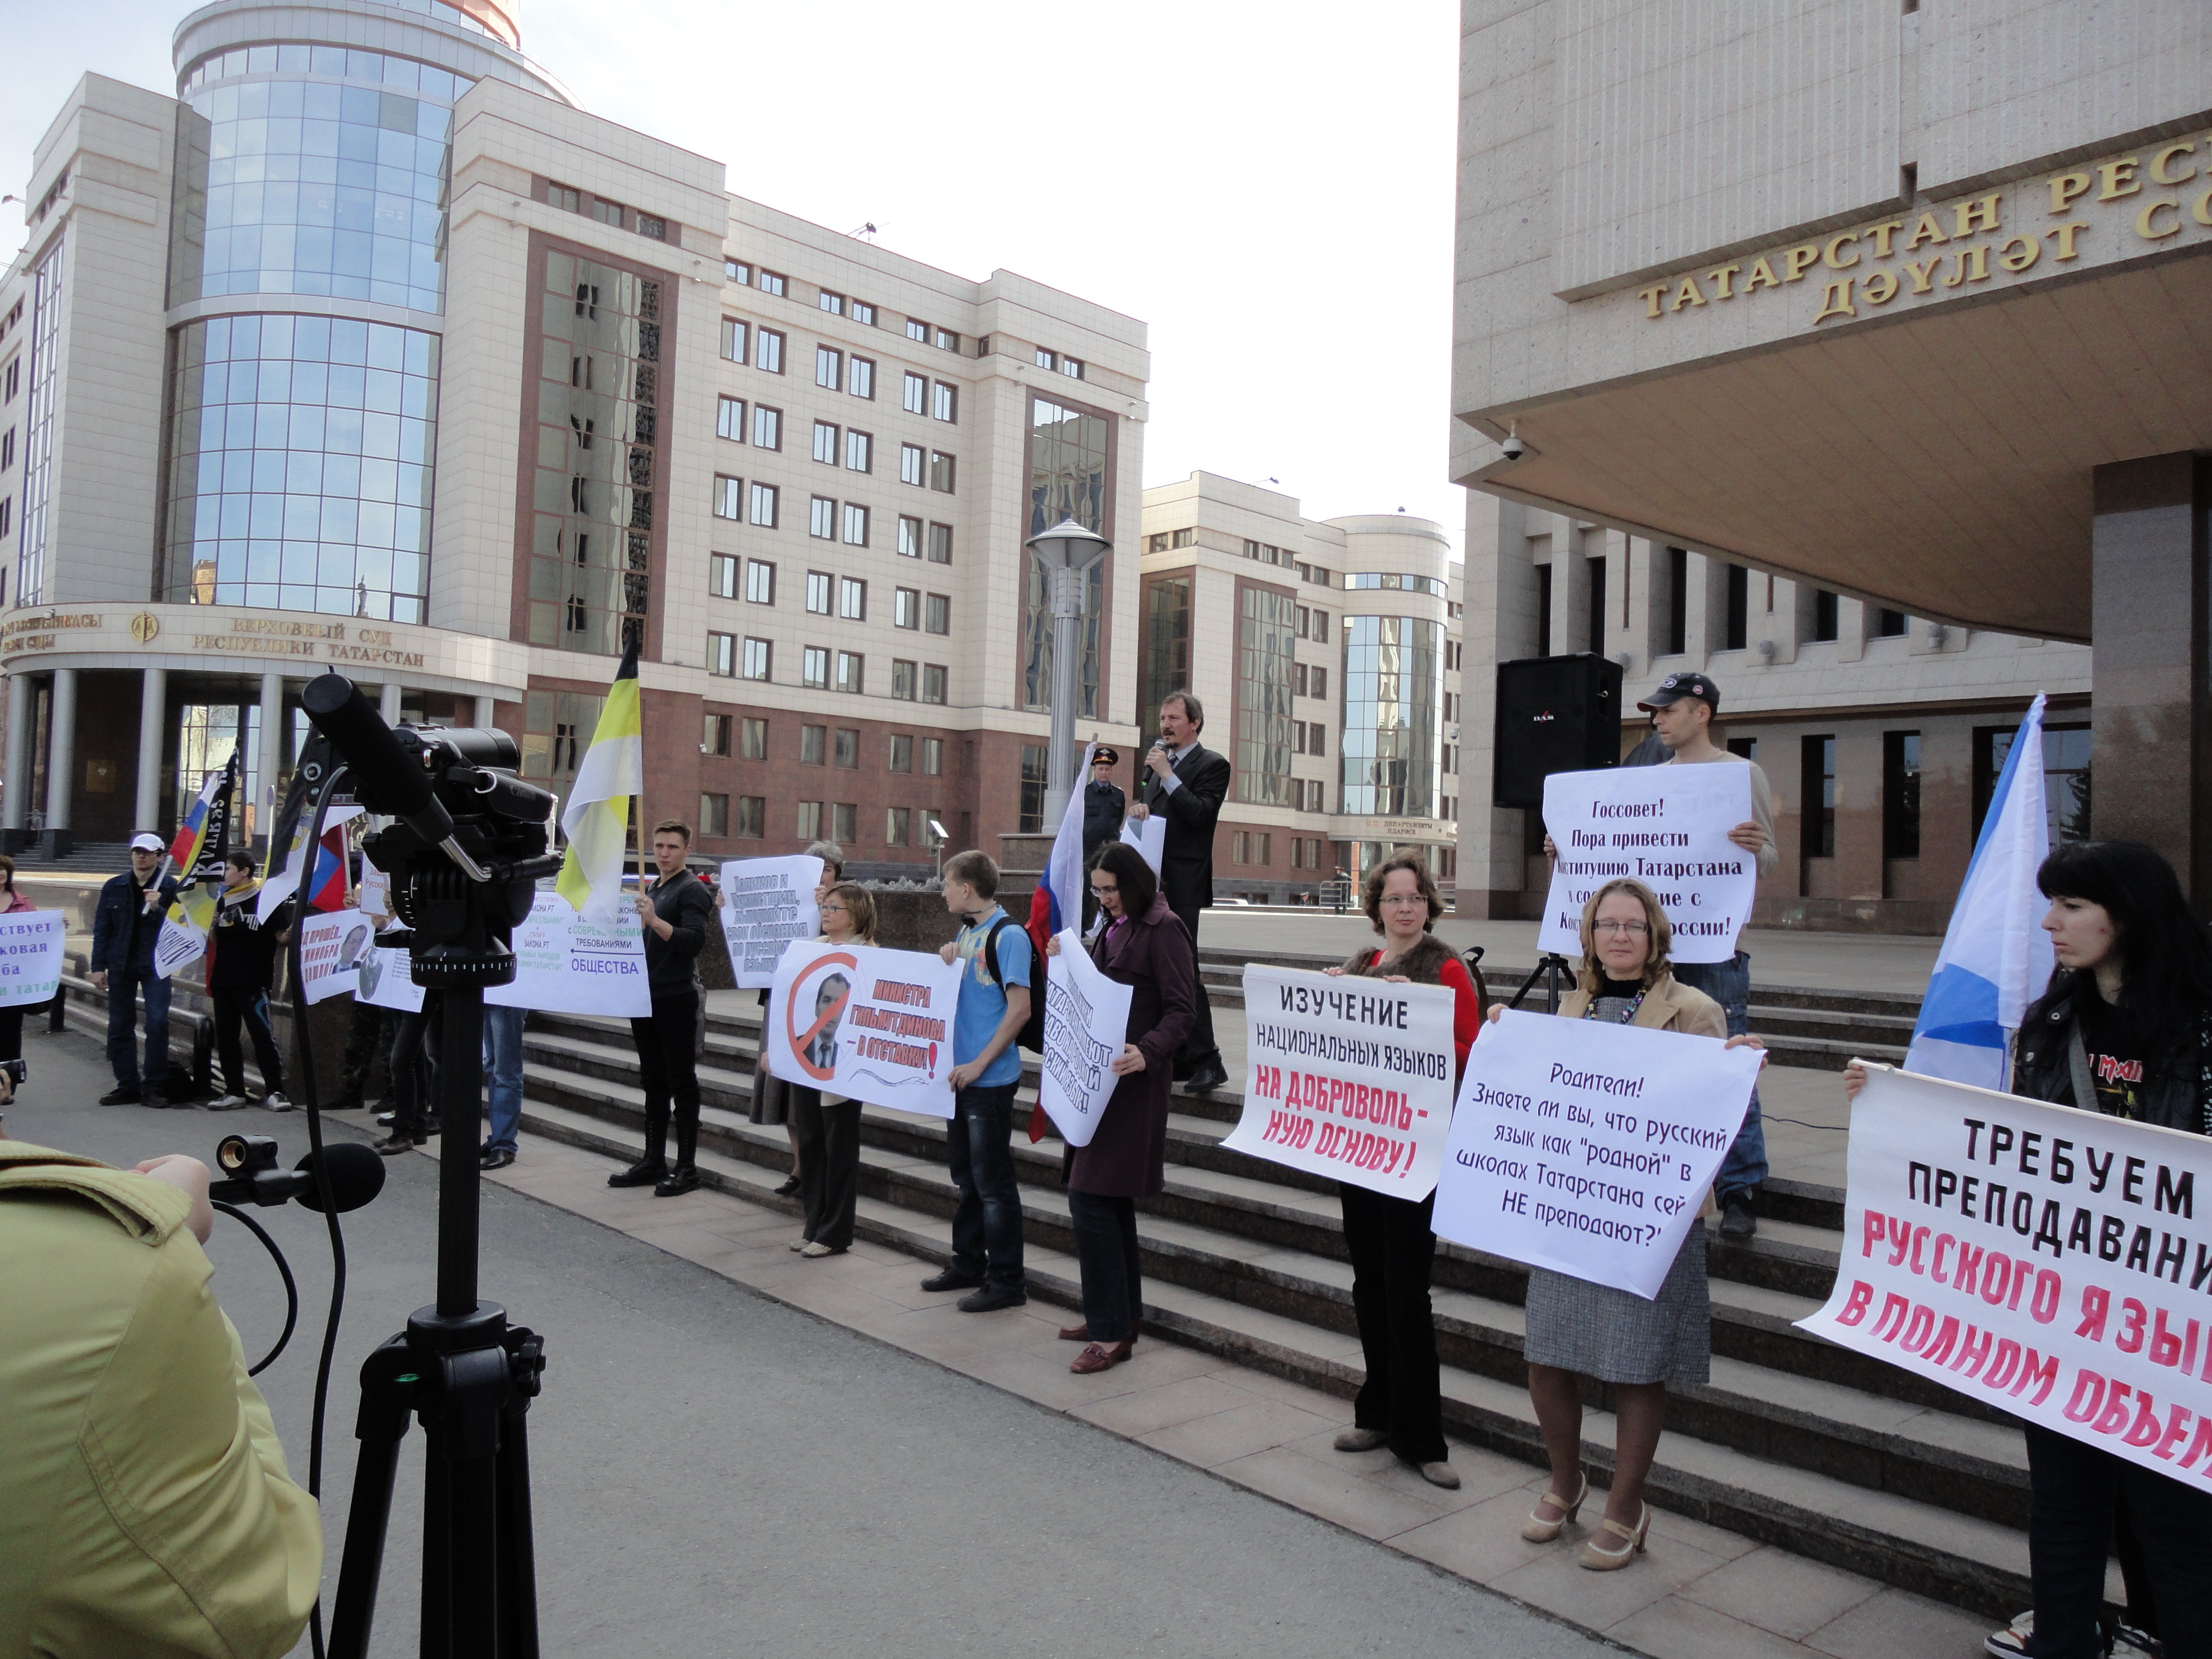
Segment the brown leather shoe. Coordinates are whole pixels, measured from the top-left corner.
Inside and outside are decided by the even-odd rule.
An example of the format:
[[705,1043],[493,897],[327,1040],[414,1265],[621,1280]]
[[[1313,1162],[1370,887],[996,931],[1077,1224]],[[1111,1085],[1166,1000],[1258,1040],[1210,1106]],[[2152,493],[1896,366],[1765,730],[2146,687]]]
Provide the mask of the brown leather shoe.
[[1102,1372],[1130,1358],[1133,1340],[1122,1341],[1109,1346],[1096,1343],[1087,1346],[1070,1365],[1071,1372],[1079,1375],[1089,1375]]
[[[1060,1328],[1057,1333],[1059,1340],[1089,1342],[1090,1334],[1087,1323],[1079,1323],[1075,1325]],[[1140,1322],[1132,1321],[1130,1340],[1132,1344],[1141,1335]]]

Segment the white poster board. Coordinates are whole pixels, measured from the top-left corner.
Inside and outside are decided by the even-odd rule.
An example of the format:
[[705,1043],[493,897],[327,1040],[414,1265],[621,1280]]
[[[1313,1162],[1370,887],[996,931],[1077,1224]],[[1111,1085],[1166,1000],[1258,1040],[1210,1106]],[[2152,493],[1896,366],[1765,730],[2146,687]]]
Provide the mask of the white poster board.
[[726,860],[720,866],[720,921],[736,984],[740,989],[770,987],[786,945],[795,940],[813,939],[822,933],[816,895],[825,866],[822,859],[809,854]]
[[63,912],[50,910],[0,914],[0,1010],[21,1008],[50,1001],[58,988],[64,960],[66,919]]
[[952,1030],[963,964],[927,953],[847,945],[793,941],[778,964],[763,1034],[763,1051],[770,1074],[796,1085],[883,1106],[951,1119],[955,1100],[947,1077],[952,1067]]
[[1160,872],[1164,855],[1167,822],[1164,814],[1153,813],[1142,819],[1124,818],[1120,833],[1120,841],[1136,847],[1157,878]]
[[355,908],[330,912],[307,912],[301,921],[300,967],[303,1000],[311,1006],[334,995],[356,994],[359,985],[358,969],[372,947],[374,930],[373,920]]
[[1072,927],[1058,936],[1059,954],[1049,961],[1046,981],[1046,1006],[1038,1101],[1067,1146],[1087,1146],[1121,1079],[1109,1069],[1126,1042],[1133,987],[1113,981],[1097,968]]
[[1763,1056],[1757,1048],[1729,1048],[1717,1038],[1510,1010],[1484,1030],[1471,1052],[1455,1116],[1433,1219],[1438,1236],[1516,1261],[1655,1299],[1745,1115]]
[[357,997],[362,1002],[401,1012],[418,1012],[422,1008],[426,991],[412,979],[408,950],[374,944],[362,958],[358,972]]
[[633,906],[626,902],[611,921],[595,921],[578,912],[559,893],[548,890],[535,894],[530,915],[513,931],[512,945],[517,961],[516,978],[510,985],[486,989],[486,1004],[551,1012],[647,1018],[652,1012],[641,921]]
[[2212,1216],[2195,1218],[2196,1200],[2212,1197],[2212,1139],[1875,1066],[1850,1116],[1843,1255],[1831,1298],[1799,1327],[2202,1490],[2212,1473],[2212,1322],[2203,1309],[2208,1263],[2212,1263]]
[[1759,858],[1728,840],[1728,831],[1753,818],[1750,769],[1747,763],[1667,764],[1550,775],[1546,780],[1543,817],[1556,853],[1537,949],[1580,959],[1580,918],[1586,899],[1608,878],[1628,876],[1642,882],[1656,894],[1672,930],[1671,959],[1687,963],[1730,961],[1755,897]]
[[1455,1064],[1453,1036],[1455,994],[1448,988],[1352,975],[1334,976],[1248,963],[1243,971],[1248,1038],[1243,1115],[1222,1144],[1255,1157],[1418,1202],[1436,1188],[1450,1117]]
[[165,911],[155,941],[154,964],[155,975],[167,979],[205,955],[208,942],[205,933]]

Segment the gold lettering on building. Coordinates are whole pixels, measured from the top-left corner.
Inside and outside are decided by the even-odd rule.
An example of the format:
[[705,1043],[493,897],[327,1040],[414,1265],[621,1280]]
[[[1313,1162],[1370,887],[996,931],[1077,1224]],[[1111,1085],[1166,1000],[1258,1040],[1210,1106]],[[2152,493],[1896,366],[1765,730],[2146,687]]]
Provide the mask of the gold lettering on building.
[[[2145,204],[2136,216],[2134,223],[2135,234],[2146,240],[2159,240],[2179,234],[2182,228],[2179,203],[2171,200],[2154,200]],[[2155,216],[2170,210],[2173,216],[2172,221],[2159,229]]]
[[1884,270],[1870,273],[1864,278],[1861,287],[1862,297],[1871,305],[1882,305],[1896,295],[1899,284],[1894,272]]
[[2098,194],[2098,201],[2108,201],[2139,192],[2142,187],[2140,181],[2134,178],[2140,159],[2133,156],[2100,165],[2097,170],[2104,180]]
[[1907,252],[1916,251],[1924,241],[1940,245],[1949,240],[1938,224],[1935,212],[1923,213],[1915,224],[1911,236],[1904,246]]
[[2186,172],[2173,173],[2168,170],[2168,163],[2176,157],[2194,155],[2195,141],[2190,141],[2166,146],[2154,155],[2148,171],[2153,182],[2164,185],[2173,185],[2186,182],[2196,176],[2197,169],[2193,161]]

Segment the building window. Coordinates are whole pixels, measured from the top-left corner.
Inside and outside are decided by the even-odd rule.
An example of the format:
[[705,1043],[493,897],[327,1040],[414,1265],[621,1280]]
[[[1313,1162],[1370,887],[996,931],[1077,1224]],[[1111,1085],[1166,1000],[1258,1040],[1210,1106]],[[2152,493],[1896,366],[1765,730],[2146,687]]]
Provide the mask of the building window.
[[929,337],[928,325],[909,317],[905,322],[905,334],[908,338],[926,343]]
[[[2087,839],[2091,832],[2091,727],[2086,725],[2045,726],[2044,753],[2048,836],[2051,846]],[[1974,736],[1973,822],[1978,837],[2017,732],[2015,726],[1976,728]]]
[[933,522],[929,526],[928,539],[928,558],[930,562],[949,566],[952,562],[953,528],[948,525]]
[[866,606],[866,583],[861,580],[848,577],[840,580],[838,614],[842,618],[858,621],[865,620]]
[[1839,599],[1832,590],[1817,589],[1813,595],[1812,640],[1815,641],[1833,641],[1838,638],[1839,616]]
[[1726,744],[1727,751],[1747,761],[1756,762],[1759,739],[1753,737],[1728,738]]
[[1802,738],[1802,785],[1801,859],[1832,858],[1835,851],[1836,743],[1834,736],[1824,735]]
[[596,727],[604,698],[586,694],[532,691],[526,694],[525,707],[525,734],[522,744],[522,775],[560,787],[575,775],[582,753]]
[[715,517],[735,520],[741,517],[742,481],[737,477],[726,475],[716,475],[714,483],[713,511]]
[[945,422],[957,422],[957,389],[953,385],[941,381],[933,382],[931,413],[933,418]]
[[749,523],[757,526],[774,528],[778,525],[779,489],[776,486],[755,482],[749,487]]
[[849,359],[847,388],[850,394],[862,398],[872,400],[875,365],[872,360],[854,356]]
[[843,507],[842,541],[847,545],[866,547],[869,540],[869,510],[866,506],[848,501]]
[[833,539],[835,535],[836,501],[830,498],[812,496],[810,504],[810,535],[817,538]]
[[1909,633],[1909,619],[1905,612],[1887,607],[1880,607],[1876,609],[1875,637],[1889,638],[1904,637]]
[[737,592],[738,561],[732,555],[710,554],[709,567],[709,592],[713,596],[731,599],[735,599]]
[[763,759],[767,757],[768,742],[768,721],[765,718],[742,717],[739,721],[739,757],[750,759]]
[[1884,733],[1884,856],[1886,860],[1911,859],[1919,857],[1921,813],[1921,734],[1916,732],[1891,732]]
[[1232,860],[1235,864],[1266,866],[1272,863],[1272,837],[1270,832],[1237,831],[1233,836]]
[[1071,358],[1062,357],[1060,371],[1065,375],[1078,380],[1085,379],[1085,366],[1082,362]]
[[[1028,536],[1034,537],[1070,517],[1093,532],[1105,534],[1107,506],[1113,494],[1109,458],[1110,424],[1105,416],[1031,395],[1028,448]],[[1028,551],[1024,559],[1020,675],[1017,689],[1022,708],[1048,709],[1052,693],[1054,628],[1050,613],[1048,574],[1039,555]],[[1079,626],[1078,718],[1098,718],[1100,637],[1109,554],[1090,568],[1085,586],[1084,616]]]
[[926,412],[928,383],[927,378],[909,372],[904,374],[902,404],[906,411],[919,414]]
[[925,478],[926,451],[920,447],[903,443],[901,447],[899,475],[901,483],[919,486],[922,485]]
[[885,843],[890,846],[904,846],[908,844],[911,818],[910,809],[903,807],[890,807],[886,809]]
[[956,458],[945,453],[932,451],[929,457],[928,489],[945,493],[951,493],[955,490]]
[[749,602],[769,606],[775,603],[775,566],[771,562],[749,558],[746,562],[745,598]]
[[804,725],[802,728],[802,735],[800,761],[802,764],[820,766],[827,763],[827,743],[828,729],[825,725]]
[[914,757],[914,738],[909,734],[895,734],[890,739],[887,770],[896,775],[912,773]]
[[719,838],[727,837],[729,832],[730,797],[726,793],[702,793],[699,798],[698,832],[701,836]]
[[763,270],[758,273],[757,284],[761,291],[779,297],[785,296],[787,289],[787,279],[783,275]]
[[1339,759],[1342,787],[1340,811],[1349,814],[1429,817],[1437,812],[1442,643],[1442,625],[1425,618],[1357,616],[1346,618],[1344,631],[1345,701]]
[[799,839],[810,842],[822,838],[823,803],[818,801],[802,801],[798,804],[795,832]]
[[927,597],[925,628],[927,632],[938,635],[950,635],[950,596],[933,592]]
[[759,796],[740,796],[738,800],[735,834],[738,838],[758,839],[765,835],[766,799]]
[[1035,365],[1049,370],[1056,368],[1056,356],[1052,350],[1041,347],[1034,348],[1033,361]]
[[834,838],[848,849],[858,842],[858,810],[856,803],[838,803],[834,805],[832,823]]
[[1164,697],[1172,691],[1190,689],[1190,642],[1192,616],[1192,580],[1187,574],[1146,580],[1141,594],[1137,709],[1140,721],[1148,724]]
[[736,636],[720,632],[709,632],[707,636],[706,666],[709,673],[722,677],[734,677],[736,671]]
[[735,442],[743,442],[744,436],[746,404],[743,399],[724,396],[718,398],[717,425],[718,437]]
[[856,728],[836,728],[832,752],[833,765],[848,769],[855,769],[859,767],[860,733]]
[[1682,654],[1687,651],[1689,599],[1688,551],[1677,546],[1665,549],[1667,561],[1668,604],[1664,650],[1669,654]]
[[755,447],[773,451],[781,451],[781,411],[774,408],[756,405],[752,425],[752,441]]
[[942,775],[943,743],[942,738],[928,738],[921,741],[921,773],[927,775]]
[[846,435],[844,464],[847,469],[863,473],[872,472],[872,441],[871,434],[849,429]]
[[876,322],[876,307],[872,303],[854,300],[849,302],[848,315],[853,321],[868,326],[874,326]]
[[817,301],[818,307],[823,312],[840,315],[843,314],[845,303],[843,296],[824,290],[818,292]]
[[1742,650],[1747,647],[1749,600],[1749,572],[1746,567],[1729,563],[1725,571],[1725,623],[1722,650]]
[[831,611],[832,577],[826,572],[810,571],[806,576],[805,608],[808,612],[827,616]]
[[1536,567],[1538,604],[1538,618],[1536,653],[1540,658],[1553,655],[1553,565],[1546,563]]
[[933,339],[936,348],[957,353],[960,349],[961,337],[958,333],[939,328],[933,330]]
[[767,372],[781,374],[783,371],[785,337],[781,332],[764,328],[755,328],[754,367]]
[[817,386],[834,391],[840,389],[842,377],[842,356],[839,350],[825,346],[817,345],[816,382]]
[[898,518],[897,551],[901,556],[917,559],[921,557],[923,525],[921,519],[903,515]]
[[587,216],[598,222],[617,228],[623,228],[625,225],[625,210],[622,204],[603,198],[594,197],[591,202]]
[[726,360],[741,364],[746,361],[747,324],[738,319],[725,318],[721,320],[720,338],[720,355]]
[[1282,805],[1291,769],[1294,603],[1287,595],[1249,586],[1241,593],[1237,639],[1236,716],[1237,799],[1255,804]]
[[833,424],[818,421],[813,422],[812,459],[823,465],[836,465],[838,459],[839,428]]
[[703,718],[701,752],[708,756],[726,757],[730,755],[735,718],[727,714],[705,713]]
[[1021,752],[1018,807],[1018,830],[1024,833],[1037,833],[1043,828],[1043,811],[1048,769],[1048,747],[1042,744],[1024,744]]
[[893,624],[896,628],[919,629],[921,623],[921,593],[919,590],[904,587],[896,587],[894,595]]
[[666,240],[665,222],[663,218],[641,213],[637,214],[635,228],[639,234],[653,240]]
[[917,664],[910,660],[894,659],[892,665],[890,695],[894,700],[914,701],[916,696]]
[[726,282],[743,285],[750,285],[751,278],[750,267],[745,263],[725,258],[725,273]]
[[829,689],[829,651],[824,647],[805,647],[802,653],[802,685],[811,689]]
[[840,650],[836,653],[836,676],[835,688],[837,691],[855,695],[864,694],[865,659],[863,654]]
[[922,702],[942,705],[947,702],[948,670],[944,665],[927,664],[922,668]]
[[749,680],[766,682],[772,680],[772,641],[748,636],[744,641],[742,677]]

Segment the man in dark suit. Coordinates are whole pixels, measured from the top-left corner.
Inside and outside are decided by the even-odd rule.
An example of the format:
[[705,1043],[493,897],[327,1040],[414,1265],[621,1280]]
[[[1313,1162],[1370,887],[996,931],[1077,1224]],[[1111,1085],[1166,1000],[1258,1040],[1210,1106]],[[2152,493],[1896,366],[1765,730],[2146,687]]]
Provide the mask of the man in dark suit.
[[[1215,827],[1230,786],[1232,768],[1226,757],[1202,746],[1203,708],[1196,697],[1187,691],[1173,691],[1163,699],[1159,717],[1161,738],[1147,751],[1138,802],[1129,808],[1129,817],[1140,820],[1158,812],[1168,821],[1160,872],[1160,887],[1171,910],[1182,921],[1196,949],[1200,910],[1212,905],[1212,849]],[[1196,1016],[1175,1069],[1190,1092],[1205,1094],[1228,1081],[1214,1036],[1209,1004],[1201,972],[1196,974]]]

